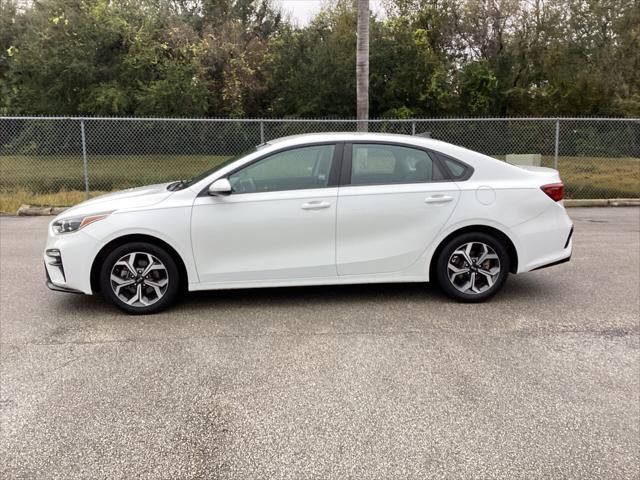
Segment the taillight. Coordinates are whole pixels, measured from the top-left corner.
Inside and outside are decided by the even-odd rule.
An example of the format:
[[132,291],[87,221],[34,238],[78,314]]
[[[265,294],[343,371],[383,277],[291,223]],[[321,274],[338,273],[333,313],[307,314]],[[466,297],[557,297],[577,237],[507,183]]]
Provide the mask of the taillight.
[[560,183],[556,183],[544,185],[540,187],[543,192],[553,200],[557,202],[558,201],[563,200],[564,196],[564,185],[561,181]]

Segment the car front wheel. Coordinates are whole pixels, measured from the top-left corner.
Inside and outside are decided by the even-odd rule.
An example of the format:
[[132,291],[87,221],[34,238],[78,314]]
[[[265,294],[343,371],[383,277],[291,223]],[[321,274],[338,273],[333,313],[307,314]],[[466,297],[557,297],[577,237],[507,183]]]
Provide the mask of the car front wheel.
[[119,246],[107,255],[102,265],[100,273],[100,282],[101,290],[105,298],[124,311],[134,314],[144,314],[155,313],[164,309],[174,302],[179,291],[180,281],[180,275],[175,260],[163,249],[153,244],[142,242],[134,242]]
[[441,251],[437,261],[437,281],[446,294],[457,300],[465,302],[478,302],[488,299],[500,290],[506,281],[510,268],[510,258],[506,248],[503,243],[489,234],[479,232],[477,233],[465,233],[450,240]]

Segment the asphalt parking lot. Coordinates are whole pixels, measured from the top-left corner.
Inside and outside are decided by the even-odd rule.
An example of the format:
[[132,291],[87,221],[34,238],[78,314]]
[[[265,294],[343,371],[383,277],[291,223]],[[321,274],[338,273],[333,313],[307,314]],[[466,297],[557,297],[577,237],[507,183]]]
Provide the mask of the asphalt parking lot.
[[640,465],[640,208],[570,209],[576,226],[574,255],[571,263],[511,278],[503,292],[489,303],[474,305],[453,304],[432,287],[417,285],[388,285],[250,290],[193,294],[174,309],[155,316],[131,317],[114,310],[99,298],[50,292],[44,285],[41,254],[48,218],[0,218],[1,420],[0,477],[5,478],[360,478],[576,478],[639,478]]

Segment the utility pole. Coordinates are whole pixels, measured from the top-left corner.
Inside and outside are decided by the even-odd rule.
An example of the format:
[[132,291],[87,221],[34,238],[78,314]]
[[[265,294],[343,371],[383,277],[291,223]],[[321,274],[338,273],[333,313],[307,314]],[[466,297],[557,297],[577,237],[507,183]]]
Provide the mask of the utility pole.
[[356,63],[357,97],[357,117],[358,123],[357,127],[358,131],[368,131],[369,105],[369,0],[358,0],[357,25],[357,40]]

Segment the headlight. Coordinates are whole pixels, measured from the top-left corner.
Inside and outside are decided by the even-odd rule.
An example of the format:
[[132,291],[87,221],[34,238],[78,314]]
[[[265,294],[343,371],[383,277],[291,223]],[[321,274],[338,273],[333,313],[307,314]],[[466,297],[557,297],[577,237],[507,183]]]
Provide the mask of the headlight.
[[64,218],[57,220],[52,223],[52,229],[55,234],[61,234],[74,232],[81,229],[90,224],[103,219],[109,216],[111,212],[92,215]]

